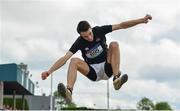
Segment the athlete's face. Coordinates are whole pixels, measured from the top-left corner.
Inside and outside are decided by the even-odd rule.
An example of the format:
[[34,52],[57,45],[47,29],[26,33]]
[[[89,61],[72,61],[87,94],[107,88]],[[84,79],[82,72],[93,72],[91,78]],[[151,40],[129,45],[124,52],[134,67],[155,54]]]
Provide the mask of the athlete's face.
[[91,28],[89,28],[88,31],[82,32],[80,32],[80,36],[86,40],[90,42],[94,41],[93,40],[93,33]]

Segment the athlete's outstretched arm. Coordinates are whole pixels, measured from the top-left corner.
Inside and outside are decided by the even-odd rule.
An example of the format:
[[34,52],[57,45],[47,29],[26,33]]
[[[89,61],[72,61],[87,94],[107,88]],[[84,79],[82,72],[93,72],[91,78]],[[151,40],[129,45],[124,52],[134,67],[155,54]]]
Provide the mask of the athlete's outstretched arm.
[[143,23],[148,23],[148,21],[152,19],[151,15],[148,15],[148,13],[145,17],[138,19],[126,21],[119,24],[116,24],[112,25],[112,31],[116,30],[129,28],[136,25]]
[[43,80],[44,80],[51,74],[62,66],[68,61],[66,60],[70,60],[68,59],[74,54],[70,51],[68,51],[65,55],[56,61],[49,70],[42,73],[41,75]]

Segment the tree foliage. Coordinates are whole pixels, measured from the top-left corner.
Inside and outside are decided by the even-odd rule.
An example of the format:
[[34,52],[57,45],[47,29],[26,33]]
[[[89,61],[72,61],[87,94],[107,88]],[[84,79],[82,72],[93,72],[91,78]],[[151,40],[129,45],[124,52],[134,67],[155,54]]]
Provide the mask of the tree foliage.
[[154,109],[154,105],[152,101],[149,99],[145,97],[141,99],[137,104],[137,109],[140,110],[150,110]]
[[137,104],[137,109],[140,110],[172,110],[171,106],[167,103],[169,102],[158,102],[154,105],[152,101],[148,98],[145,97],[141,99]]
[[66,102],[62,96],[57,92],[59,91],[55,91],[54,94],[55,99],[56,103],[55,101],[56,107],[58,110],[65,108],[71,108],[69,109],[76,108],[77,107],[75,103],[74,102],[68,103],[66,103]]
[[154,110],[172,110],[171,106],[166,102],[160,102],[156,103]]

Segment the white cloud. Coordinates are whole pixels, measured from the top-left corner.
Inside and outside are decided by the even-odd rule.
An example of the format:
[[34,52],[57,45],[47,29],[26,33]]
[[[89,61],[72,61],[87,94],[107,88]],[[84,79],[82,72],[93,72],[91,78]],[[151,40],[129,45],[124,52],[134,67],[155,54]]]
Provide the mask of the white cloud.
[[[177,101],[179,100],[180,96],[178,92],[180,92],[180,90],[176,88],[170,88],[172,87],[165,85],[167,84],[160,83],[150,80],[141,80],[129,79],[129,80],[122,88],[118,93],[113,91],[113,89],[111,93],[116,94],[110,99],[115,100],[111,102],[114,103],[113,106],[120,104],[120,107],[124,109],[131,108],[136,108],[136,105],[138,101],[144,97],[148,97],[150,99],[155,103],[156,102],[162,101],[166,101],[170,103],[170,105],[177,104],[178,104]],[[176,109],[177,105],[176,107],[172,107],[175,109]]]
[[[180,92],[180,90],[176,88],[172,88],[172,87],[167,85],[163,83],[159,83],[155,81],[151,80],[138,80],[132,79],[130,78],[128,82],[118,91],[115,91],[112,84],[112,78],[109,83],[110,89],[110,108],[119,108],[119,107],[123,109],[135,109],[136,107],[137,102],[144,97],[147,97],[153,101],[154,103],[162,101],[167,101],[172,107],[173,105],[174,104],[178,104],[177,102],[180,98],[180,96],[178,92]],[[77,103],[79,105],[84,105],[88,106],[93,107],[94,104],[98,105],[99,108],[106,108],[107,104],[106,87],[106,82],[95,83],[91,83],[87,81],[81,79],[81,81],[78,81],[76,85],[76,89],[75,89],[73,97],[76,104]],[[175,106],[174,105],[173,109],[177,109],[179,107]],[[89,83],[88,86],[87,88],[87,83]],[[88,92],[92,92],[93,93],[88,93]],[[81,99],[81,100],[79,99],[80,97]],[[101,102],[101,106],[100,104]]]
[[161,39],[158,44],[156,44],[149,42],[144,41],[144,42],[133,43],[129,44],[125,42],[121,42],[120,40],[121,54],[121,56],[122,70],[129,71],[126,73],[132,74],[132,75],[133,77],[138,75],[133,75],[134,74],[138,74],[139,72],[137,71],[142,70],[143,70],[142,68],[147,65],[157,65],[165,67],[170,67],[178,69],[180,68],[180,46],[174,42],[168,39]]

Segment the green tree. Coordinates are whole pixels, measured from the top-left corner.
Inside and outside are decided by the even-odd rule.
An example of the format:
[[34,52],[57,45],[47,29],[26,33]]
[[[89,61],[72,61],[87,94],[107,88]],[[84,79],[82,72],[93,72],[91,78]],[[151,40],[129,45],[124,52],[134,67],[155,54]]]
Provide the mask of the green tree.
[[54,94],[54,96],[56,101],[55,105],[56,103],[56,108],[59,109],[59,110],[64,108],[73,109],[77,107],[75,103],[73,102],[67,104],[64,99],[58,92],[59,91],[55,91]]
[[171,106],[166,102],[160,102],[156,103],[156,104],[154,108],[154,110],[172,110]]
[[149,99],[145,97],[141,99],[137,104],[137,109],[140,110],[150,110],[154,109],[154,105],[152,101]]

